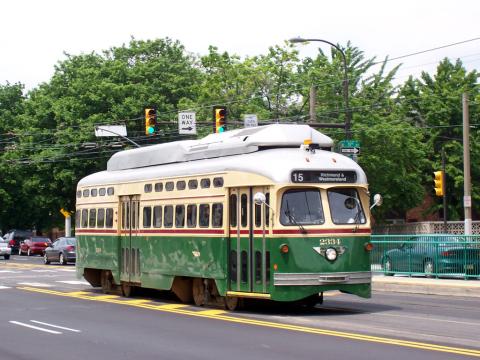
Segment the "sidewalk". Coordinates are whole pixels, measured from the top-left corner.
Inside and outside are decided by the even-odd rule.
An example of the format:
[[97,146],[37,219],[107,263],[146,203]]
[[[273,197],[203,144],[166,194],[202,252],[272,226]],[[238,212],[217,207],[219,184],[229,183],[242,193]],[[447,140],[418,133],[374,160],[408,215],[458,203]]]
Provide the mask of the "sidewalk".
[[372,291],[398,292],[422,294],[455,296],[474,297],[480,297],[480,280],[444,279],[427,278],[417,277],[390,276],[376,275],[376,274],[372,276]]

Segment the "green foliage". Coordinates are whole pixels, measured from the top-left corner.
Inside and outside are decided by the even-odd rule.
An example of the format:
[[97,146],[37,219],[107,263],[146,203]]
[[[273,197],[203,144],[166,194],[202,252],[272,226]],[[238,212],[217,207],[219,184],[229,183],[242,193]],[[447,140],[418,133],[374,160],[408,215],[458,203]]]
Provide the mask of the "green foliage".
[[[309,90],[312,85],[317,89],[316,110],[318,122],[341,124],[345,122],[344,66],[342,54],[334,47],[328,54],[321,51],[313,58],[299,58],[297,50],[290,45],[270,47],[266,54],[243,58],[211,46],[206,55],[198,57],[189,54],[179,42],[167,38],[148,41],[131,40],[129,44],[97,53],[70,55],[56,65],[53,78],[24,96],[22,84],[0,86],[0,165],[8,176],[0,176],[0,228],[25,227],[44,229],[64,223],[59,208],[74,209],[76,184],[85,175],[104,169],[108,158],[117,150],[112,142],[127,148],[132,145],[121,138],[95,138],[94,129],[97,125],[126,124],[129,138],[141,144],[178,140],[176,115],[179,110],[196,111],[199,136],[206,136],[212,130],[212,105],[228,106],[228,125],[230,129],[243,126],[243,115],[255,113],[261,121],[304,122],[308,117]],[[400,88],[392,85],[397,69],[385,72],[385,62],[374,72],[375,59],[366,59],[362,51],[348,43],[342,49],[346,56],[347,73],[353,137],[361,142],[362,152],[359,161],[366,172],[372,194],[379,191],[385,198],[384,205],[374,211],[377,220],[393,217],[403,217],[407,210],[418,205],[431,188],[431,172],[439,168],[441,147],[447,151],[448,193],[451,215],[460,219],[463,179],[461,133],[461,93],[468,90],[473,100],[471,118],[478,123],[478,104],[480,95],[475,84],[477,73],[467,73],[460,62],[442,61],[433,77],[425,73],[419,79],[409,78]],[[480,202],[479,131],[471,130],[473,195],[476,213]],[[143,108],[155,105],[162,130],[154,137],[144,136]],[[344,130],[324,129],[326,133],[338,141],[344,138]]]

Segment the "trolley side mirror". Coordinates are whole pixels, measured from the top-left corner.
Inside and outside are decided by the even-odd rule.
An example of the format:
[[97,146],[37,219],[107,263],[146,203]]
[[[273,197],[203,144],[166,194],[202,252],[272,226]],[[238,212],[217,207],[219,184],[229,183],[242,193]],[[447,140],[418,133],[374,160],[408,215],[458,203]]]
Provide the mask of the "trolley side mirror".
[[374,201],[371,207],[370,206],[370,211],[373,207],[377,206],[381,206],[383,203],[383,199],[381,195],[379,194],[375,194],[373,198]]
[[266,195],[261,192],[256,192],[254,196],[254,203],[258,205],[263,205],[261,204],[266,203]]

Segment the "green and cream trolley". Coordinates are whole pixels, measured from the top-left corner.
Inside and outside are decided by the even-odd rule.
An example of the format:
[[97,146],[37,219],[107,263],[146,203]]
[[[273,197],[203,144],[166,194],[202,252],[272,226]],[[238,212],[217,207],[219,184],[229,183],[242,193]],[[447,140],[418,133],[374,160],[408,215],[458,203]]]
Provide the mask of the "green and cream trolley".
[[369,196],[366,175],[354,161],[331,150],[333,143],[331,139],[306,125],[283,125],[279,124],[212,134],[200,140],[188,140],[150,146],[116,153],[108,162],[107,170],[86,177],[78,183],[76,219],[77,253],[77,275],[86,279],[93,286],[101,286],[106,293],[118,287],[126,297],[137,287],[171,290],[183,301],[201,305],[214,300],[233,310],[241,298],[256,298],[283,301],[303,300],[313,303],[320,301],[322,293],[333,289],[369,298],[371,293]]

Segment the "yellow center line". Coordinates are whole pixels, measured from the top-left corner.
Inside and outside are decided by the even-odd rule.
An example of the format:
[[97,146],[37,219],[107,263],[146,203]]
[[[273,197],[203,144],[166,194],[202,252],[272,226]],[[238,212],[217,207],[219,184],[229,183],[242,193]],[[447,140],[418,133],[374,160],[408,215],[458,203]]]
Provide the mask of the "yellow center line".
[[18,287],[17,289],[54,295],[96,301],[118,304],[123,304],[146,309],[212,319],[228,322],[259,326],[264,327],[321,335],[333,336],[348,339],[378,343],[434,351],[470,356],[475,357],[480,357],[480,350],[452,347],[420,342],[410,341],[392,338],[364,335],[355,333],[336,331],[318,328],[314,328],[252,319],[235,317],[222,310],[216,310],[194,311],[180,309],[186,305],[174,306],[178,304],[157,305],[147,304],[134,300],[126,301],[110,298],[106,299],[99,296],[88,296],[83,292],[74,292],[68,293],[41,288],[25,287]]

